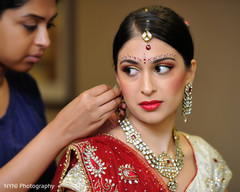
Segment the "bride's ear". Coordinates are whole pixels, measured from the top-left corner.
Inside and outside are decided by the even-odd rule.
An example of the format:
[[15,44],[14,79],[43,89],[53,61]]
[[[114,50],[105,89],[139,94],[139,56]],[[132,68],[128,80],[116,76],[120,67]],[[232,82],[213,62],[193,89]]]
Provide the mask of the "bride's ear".
[[118,76],[116,72],[116,81],[119,88],[120,88],[120,86]]
[[191,65],[189,69],[188,67],[187,82],[189,83],[193,83],[195,76],[196,69],[197,67],[197,63],[195,59],[192,59],[191,61]]

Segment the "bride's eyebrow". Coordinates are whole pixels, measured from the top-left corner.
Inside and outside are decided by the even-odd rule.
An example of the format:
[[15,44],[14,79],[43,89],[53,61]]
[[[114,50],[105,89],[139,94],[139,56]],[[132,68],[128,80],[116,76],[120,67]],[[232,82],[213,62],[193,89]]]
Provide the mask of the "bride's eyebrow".
[[153,62],[151,63],[155,64],[164,60],[174,60],[175,62],[176,58],[176,55],[172,53],[163,53],[165,54],[156,55],[158,56],[151,57],[146,60],[149,62]]
[[119,63],[122,64],[124,62],[130,63],[133,64],[139,64],[139,62],[142,62],[142,58],[141,60],[139,57],[127,55],[125,56],[124,56],[119,59]]
[[128,59],[125,59],[120,61],[120,65],[125,62],[137,65],[140,64],[136,61]]
[[155,64],[165,60],[171,60],[175,61],[177,59],[170,57],[164,57],[166,58],[157,59],[152,61],[152,64]]

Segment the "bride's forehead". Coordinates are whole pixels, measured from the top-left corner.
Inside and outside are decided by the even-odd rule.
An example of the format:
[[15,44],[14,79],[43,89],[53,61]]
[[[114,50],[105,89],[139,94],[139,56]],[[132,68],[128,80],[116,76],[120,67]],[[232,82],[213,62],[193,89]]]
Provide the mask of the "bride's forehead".
[[[126,51],[129,52],[133,53],[140,52],[152,53],[166,50],[168,52],[176,52],[176,50],[171,46],[165,42],[159,39],[155,38],[152,39],[147,43],[143,40],[141,36],[137,36],[128,40],[122,47],[119,52],[119,53],[122,52],[122,53]],[[146,47],[148,45],[152,46],[150,47],[152,48],[148,50]]]

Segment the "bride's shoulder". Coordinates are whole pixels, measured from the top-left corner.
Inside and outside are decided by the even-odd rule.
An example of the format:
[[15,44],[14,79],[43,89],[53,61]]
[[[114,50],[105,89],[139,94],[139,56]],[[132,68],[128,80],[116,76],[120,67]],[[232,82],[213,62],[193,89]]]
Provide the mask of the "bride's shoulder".
[[196,135],[192,135],[187,133],[178,131],[180,137],[181,137],[186,141],[184,142],[188,142],[191,146],[192,144],[192,147],[198,146],[202,146],[213,148],[208,142],[201,137]]

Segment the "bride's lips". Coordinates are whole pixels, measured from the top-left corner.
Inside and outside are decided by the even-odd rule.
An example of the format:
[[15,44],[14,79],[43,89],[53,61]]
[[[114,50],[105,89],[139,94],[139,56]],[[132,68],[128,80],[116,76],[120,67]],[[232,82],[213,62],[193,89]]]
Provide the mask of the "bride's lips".
[[162,103],[162,101],[154,100],[150,101],[144,101],[138,104],[140,105],[140,106],[146,110],[150,110],[149,111],[157,109]]

